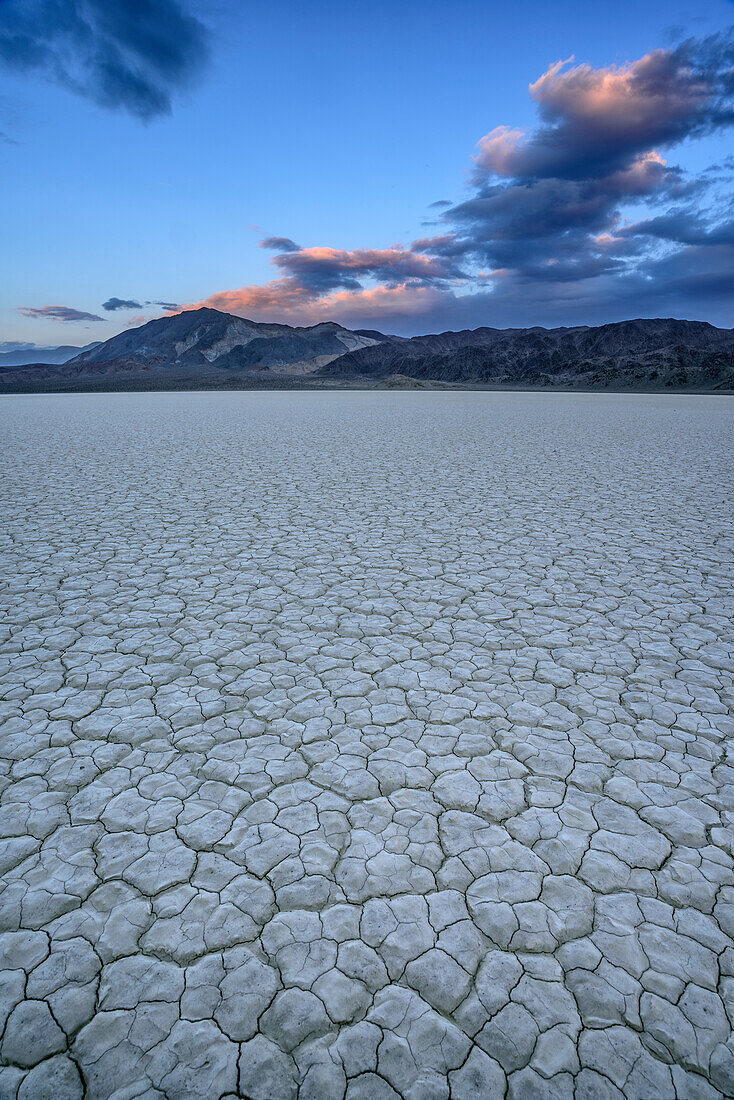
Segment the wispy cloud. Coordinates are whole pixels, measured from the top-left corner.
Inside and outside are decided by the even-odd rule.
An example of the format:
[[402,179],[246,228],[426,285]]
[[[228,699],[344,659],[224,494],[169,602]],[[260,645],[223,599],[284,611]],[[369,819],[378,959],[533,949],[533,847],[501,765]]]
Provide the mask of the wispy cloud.
[[156,0],[155,4],[136,0],[3,0],[0,24],[0,58],[11,67],[23,71],[36,71],[107,108],[122,109],[144,120],[171,112],[173,95],[191,82],[202,70],[208,58],[208,34],[203,24],[186,10],[179,0]]
[[43,318],[62,323],[100,321],[104,319],[97,315],[61,305],[49,305],[40,307],[18,307],[18,311],[23,315],[30,318]]

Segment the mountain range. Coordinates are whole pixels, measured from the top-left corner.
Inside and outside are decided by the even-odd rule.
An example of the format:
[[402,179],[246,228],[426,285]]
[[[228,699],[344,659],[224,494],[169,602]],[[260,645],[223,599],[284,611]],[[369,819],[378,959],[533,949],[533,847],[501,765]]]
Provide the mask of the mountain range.
[[94,342],[82,347],[77,346],[65,345],[42,347],[20,347],[0,352],[0,367],[22,366],[32,364],[62,364],[84,351],[96,347],[98,342]]
[[558,387],[593,389],[679,388],[734,389],[734,330],[720,330],[705,322],[668,319],[638,319],[595,327],[507,329],[484,328],[417,337],[348,353],[322,370],[323,376],[383,378],[396,375],[438,382],[517,387]]
[[592,327],[506,329],[484,328],[404,338],[369,330],[351,330],[331,321],[304,328],[256,322],[204,307],[157,319],[82,350],[66,362],[11,365],[0,361],[0,391],[220,388],[270,388],[275,386],[423,388],[453,386],[507,388],[549,388],[734,392],[734,330],[718,329],[706,322],[669,319],[638,319]]

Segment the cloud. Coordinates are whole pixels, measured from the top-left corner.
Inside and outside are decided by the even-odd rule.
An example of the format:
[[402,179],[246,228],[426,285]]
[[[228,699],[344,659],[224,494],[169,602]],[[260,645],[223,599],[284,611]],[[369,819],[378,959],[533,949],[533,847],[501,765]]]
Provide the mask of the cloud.
[[300,246],[287,237],[279,237],[275,236],[262,239],[259,243],[259,247],[269,250],[281,252],[295,252],[300,251]]
[[428,317],[444,301],[445,295],[440,289],[409,282],[387,286],[382,285],[358,290],[338,290],[328,294],[319,295],[282,280],[259,286],[247,286],[234,290],[217,293],[202,301],[193,303],[185,308],[209,307],[246,317],[254,317],[263,321],[284,321],[297,325],[312,325],[323,321],[337,319],[345,325],[363,325],[370,321],[394,317],[414,319],[420,317]]
[[700,211],[673,209],[666,213],[634,223],[620,230],[620,237],[628,239],[648,237],[678,244],[693,245],[734,245],[734,216],[727,219],[712,223],[708,222]]
[[290,238],[268,237],[260,245],[276,253],[270,260],[279,275],[266,283],[220,292],[198,303],[256,318],[310,323],[329,318],[379,326],[388,317],[393,331],[477,325],[594,323],[652,311],[682,315],[705,311],[727,324],[734,274],[734,210],[728,198],[731,166],[726,160],[690,178],[673,162],[671,151],[683,141],[718,131],[734,123],[734,46],[731,37],[719,35],[649,52],[633,62],[597,68],[569,60],[556,61],[529,88],[539,120],[528,132],[505,124],[490,130],[478,143],[468,195],[458,203],[436,202],[436,235],[386,248],[298,247]]
[[46,77],[107,108],[120,109],[146,121],[171,112],[171,97],[201,72],[208,58],[208,33],[200,21],[186,11],[180,0],[156,0],[155,4],[141,0],[4,0],[0,25],[0,59],[19,71],[39,71]]
[[596,231],[607,226],[620,200],[638,200],[660,192],[669,184],[673,185],[665,164],[654,154],[646,154],[625,171],[583,180],[571,180],[553,177],[499,184],[481,188],[471,199],[454,207],[445,215],[446,221],[456,225],[471,225],[484,230],[486,240],[555,236],[561,230],[579,228]]
[[444,217],[455,231],[446,238],[447,244],[436,244],[437,250],[462,253],[482,266],[507,268],[526,273],[537,270],[540,263],[550,265],[573,261],[579,275],[597,273],[600,260],[606,268],[611,262],[609,247],[599,248],[599,237],[615,235],[621,223],[621,204],[675,195],[679,185],[679,174],[666,166],[655,152],[642,155],[626,169],[584,180],[572,180],[551,177],[528,181],[515,180],[483,186],[470,198],[447,211]]
[[370,277],[389,284],[403,283],[407,279],[417,279],[425,283],[440,282],[458,273],[447,259],[397,245],[386,249],[361,249],[347,250],[324,247],[301,248],[296,252],[283,253],[273,258],[272,263],[302,286],[321,293],[340,287],[359,291],[361,278]]
[[142,309],[142,304],[135,300],[126,300],[115,297],[113,297],[104,302],[102,308],[107,311],[115,311],[123,309]]
[[[574,311],[571,294],[588,309],[594,294],[612,307],[615,299],[631,305],[651,298],[648,285],[652,278],[663,284],[672,278],[672,267],[662,264],[663,250],[686,245],[732,245],[731,230],[712,189],[713,178],[689,179],[660,153],[682,141],[734,124],[734,47],[730,38],[715,36],[697,42],[692,39],[671,50],[656,50],[625,66],[596,69],[559,60],[529,87],[539,113],[540,125],[528,134],[505,125],[493,128],[478,144],[471,197],[442,212],[441,219],[450,230],[448,247],[453,255],[462,253],[468,266],[480,266],[490,286],[494,307],[503,302],[509,316],[514,296],[537,314],[554,310],[557,324]],[[646,206],[651,214],[631,224],[625,216],[628,208]],[[734,255],[729,265],[734,279]],[[628,297],[633,284],[637,297]]]
[[4,131],[0,131],[0,141],[5,144],[18,146],[22,143],[13,138]]
[[56,305],[51,305],[40,307],[18,307],[18,311],[23,315],[30,318],[43,318],[65,323],[87,321],[103,321],[102,317],[66,306]]
[[218,292],[201,301],[185,305],[184,309],[207,307],[248,317],[252,316],[261,319],[271,316],[277,317],[294,313],[315,299],[316,294],[290,280],[281,279],[262,284],[247,285],[236,289]]
[[687,138],[713,132],[734,122],[732,67],[734,63],[734,44],[729,36],[715,35],[701,41],[690,39],[672,50],[655,49],[631,64],[595,69],[586,63],[568,68],[569,61],[557,61],[529,87],[530,94],[538,108],[542,124],[530,134],[500,125],[480,140],[475,161],[478,179],[493,175],[532,179],[552,177],[571,179],[587,178],[626,169],[648,150],[669,148]]
[[[176,303],[154,300],[139,301],[135,299],[123,299],[116,297],[112,297],[103,303],[103,309],[109,312],[134,309],[141,310],[146,306],[160,306],[168,312],[178,312],[182,307]],[[135,317],[136,323],[142,323],[145,317],[141,314]]]
[[660,310],[693,310],[699,313],[723,306],[722,325],[732,327],[731,299],[734,282],[733,248],[729,244],[693,245],[659,258],[646,258],[629,276],[626,288],[629,303],[642,300]]
[[[362,249],[346,250],[321,247],[301,248],[292,252],[282,252],[272,258],[271,263],[285,274],[264,284],[244,286],[235,290],[219,292],[196,304],[261,319],[290,318],[307,324],[330,317],[330,311],[355,317],[374,309],[377,302],[381,302],[388,314],[399,301],[403,307],[422,309],[425,301],[435,302],[438,296],[423,293],[430,287],[439,287],[459,276],[454,258],[427,254],[420,248],[407,248],[397,245],[386,249]],[[377,287],[364,287],[364,280],[377,282]]]

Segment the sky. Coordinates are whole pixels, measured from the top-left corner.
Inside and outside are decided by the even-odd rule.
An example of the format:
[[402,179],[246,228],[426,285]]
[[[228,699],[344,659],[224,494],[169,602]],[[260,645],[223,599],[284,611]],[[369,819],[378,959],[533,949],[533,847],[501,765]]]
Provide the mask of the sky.
[[349,0],[197,0],[0,0],[0,349],[88,343],[174,311],[205,305],[257,319],[307,326],[325,320],[408,335],[485,325],[511,327],[599,324],[639,316],[686,317],[734,327],[734,3],[730,0],[512,0]]

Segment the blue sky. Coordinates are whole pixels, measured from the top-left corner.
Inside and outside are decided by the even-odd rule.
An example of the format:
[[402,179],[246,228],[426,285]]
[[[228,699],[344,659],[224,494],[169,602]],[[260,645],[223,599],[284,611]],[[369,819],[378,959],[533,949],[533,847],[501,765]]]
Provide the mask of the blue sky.
[[[0,341],[83,344],[161,314],[168,305],[210,304],[256,318],[308,324],[331,316],[343,323],[409,333],[468,326],[597,323],[629,316],[690,316],[734,326],[732,172],[731,56],[722,37],[734,19],[730,0],[578,2],[353,2],[188,3],[170,0],[146,6],[158,15],[154,47],[136,55],[135,0],[125,0],[124,25],[109,17],[116,0],[77,2],[84,29],[59,32],[48,0],[0,0],[9,31],[0,43],[1,221]],[[685,98],[666,129],[643,119],[641,136],[626,129],[613,164],[595,136],[596,116],[581,116],[610,75],[614,111],[608,141],[615,142],[629,85],[633,113],[651,90],[650,67],[624,68],[654,54],[669,103],[681,87]],[[98,56],[98,32],[116,49],[121,35],[133,69],[163,93],[152,103],[123,83],[87,86],[85,56]],[[261,248],[263,238],[287,238],[295,244]],[[115,298],[140,304],[112,310],[102,305]],[[578,203],[594,208],[582,226],[576,217]],[[562,69],[528,91],[558,61],[568,61]],[[518,228],[519,211],[531,200],[526,223]],[[674,54],[690,38],[702,45]]]

